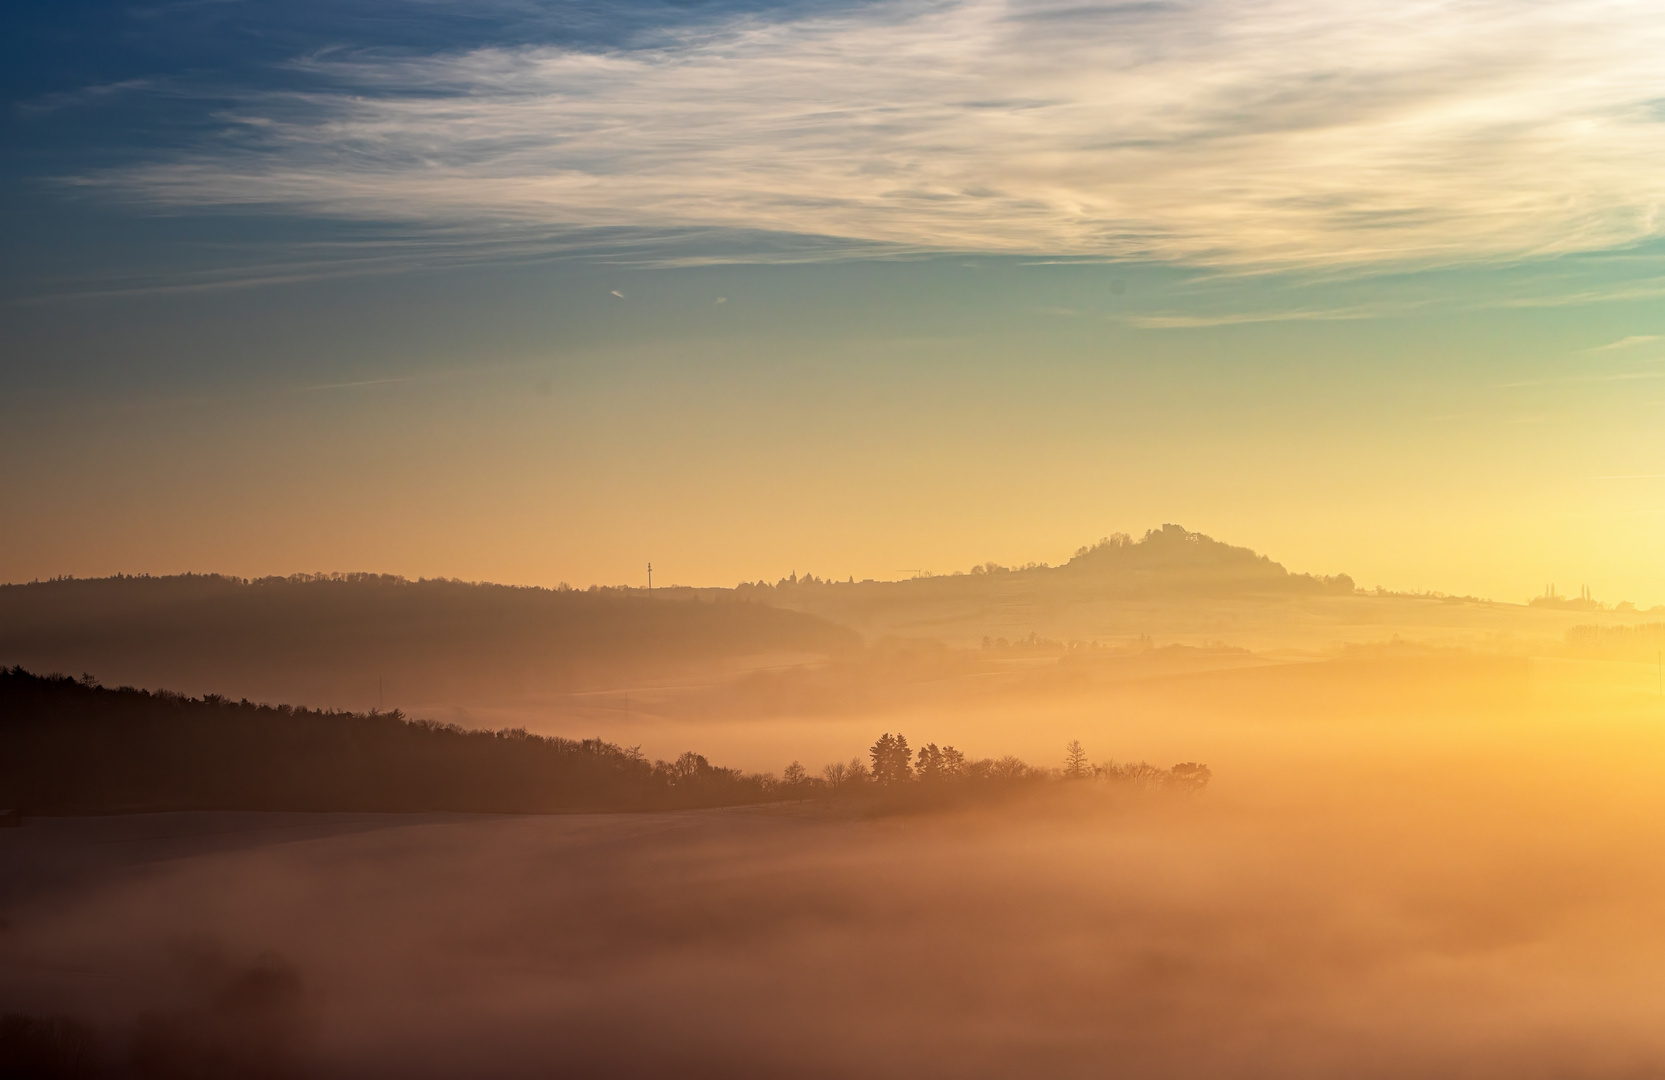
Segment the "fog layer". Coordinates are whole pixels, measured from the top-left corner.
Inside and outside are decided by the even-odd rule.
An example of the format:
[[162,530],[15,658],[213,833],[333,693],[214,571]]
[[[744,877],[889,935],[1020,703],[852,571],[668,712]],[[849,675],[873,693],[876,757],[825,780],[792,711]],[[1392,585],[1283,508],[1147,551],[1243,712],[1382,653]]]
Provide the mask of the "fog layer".
[[[0,835],[5,881],[0,1009],[75,1016],[98,1032],[105,1054],[136,1061],[133,1050],[262,1061],[269,1074],[426,1076],[635,1075],[1304,1077],[1363,1076],[1635,1076],[1665,1069],[1659,1010],[1665,999],[1665,915],[1657,853],[1665,839],[1665,711],[1656,695],[1600,671],[1544,666],[1441,680],[1424,672],[1202,699],[1145,688],[1142,708],[1102,701],[1101,728],[1082,737],[1097,758],[1186,746],[1217,780],[1201,798],[1114,797],[1090,787],[975,812],[860,819],[808,805],[655,814],[524,817],[185,815],[35,820]],[[1039,701],[987,708],[955,732],[951,714],[919,712],[908,728],[917,741],[1061,727],[1073,719]],[[1091,697],[1070,706],[1084,721]]]

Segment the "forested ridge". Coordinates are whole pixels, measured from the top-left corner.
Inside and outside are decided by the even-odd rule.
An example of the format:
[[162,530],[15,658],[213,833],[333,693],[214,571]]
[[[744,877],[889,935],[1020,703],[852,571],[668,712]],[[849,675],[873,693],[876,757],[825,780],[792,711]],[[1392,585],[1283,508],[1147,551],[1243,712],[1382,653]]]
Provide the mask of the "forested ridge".
[[536,812],[678,808],[756,802],[775,797],[770,778],[713,766],[696,753],[661,763],[600,739],[574,740],[530,734],[523,730],[475,731],[389,713],[327,711],[96,685],[91,679],[36,675],[15,667],[0,672],[0,804],[32,815],[187,810],[421,811]]
[[0,670],[0,807],[30,816],[199,810],[532,813],[671,809],[832,798],[878,813],[996,799],[1060,783],[1095,782],[1126,789],[1201,791],[1210,779],[1208,766],[1187,762],[1163,770],[1142,762],[1090,764],[1079,741],[1066,746],[1063,768],[1034,767],[1012,756],[973,759],[950,745],[925,744],[915,754],[904,735],[883,734],[862,757],[828,765],[816,775],[794,760],[780,776],[722,768],[691,750],[668,762],[598,739],[571,740],[512,729],[488,731],[407,718],[401,713],[329,711],[98,685],[91,677],[42,676],[15,667]]
[[0,586],[0,663],[41,671],[93,671],[112,682],[197,691],[230,689],[255,699],[296,701],[360,708],[386,703],[406,705],[609,687],[715,669],[738,658],[770,654],[830,656],[861,647],[859,635],[816,616],[729,596],[720,601],[621,588],[547,589],[370,574],[301,575],[250,580],[214,575],[55,580]]

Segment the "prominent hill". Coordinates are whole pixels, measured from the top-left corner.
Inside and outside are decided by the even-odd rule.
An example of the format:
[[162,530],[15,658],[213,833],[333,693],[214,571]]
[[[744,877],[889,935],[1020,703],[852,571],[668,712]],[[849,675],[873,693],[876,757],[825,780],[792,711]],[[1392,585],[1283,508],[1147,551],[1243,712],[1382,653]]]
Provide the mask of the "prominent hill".
[[983,635],[1023,635],[1033,631],[1069,638],[1121,638],[1154,631],[1169,636],[1219,633],[1221,611],[1304,599],[1351,598],[1357,593],[1352,579],[1344,574],[1327,577],[1292,572],[1266,556],[1169,524],[1136,540],[1121,534],[1080,549],[1068,563],[1055,567],[1037,564],[1014,568],[987,563],[963,573],[919,577],[905,581],[826,582],[812,576],[770,584],[742,585],[736,593],[859,628],[871,638],[888,634],[932,637],[967,645]]
[[1219,597],[1265,594],[1275,595],[1350,594],[1356,590],[1353,580],[1346,574],[1322,577],[1288,571],[1284,566],[1247,548],[1229,545],[1169,523],[1136,541],[1124,535],[1106,539],[1095,545],[1081,548],[1067,564],[1056,569],[1034,568],[1024,572],[1088,587],[1097,595],[1117,595],[1129,597],[1191,595]]

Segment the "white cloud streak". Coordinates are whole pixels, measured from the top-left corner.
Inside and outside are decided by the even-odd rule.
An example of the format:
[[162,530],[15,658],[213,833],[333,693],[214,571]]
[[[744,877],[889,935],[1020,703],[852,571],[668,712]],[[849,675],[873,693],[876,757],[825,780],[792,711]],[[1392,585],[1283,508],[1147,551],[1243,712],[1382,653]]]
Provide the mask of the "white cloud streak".
[[1297,309],[1231,313],[1216,315],[1161,314],[1124,316],[1121,321],[1141,329],[1186,329],[1275,322],[1348,321],[1381,318],[1395,309],[1387,306],[1318,310]]
[[466,222],[764,229],[934,250],[1167,259],[1196,265],[1321,267],[1449,264],[1613,248],[1657,235],[1665,221],[1665,23],[1652,3],[1627,0],[1207,0],[1190,3],[1024,4],[991,0],[954,0],[926,5],[893,3],[785,22],[744,20],[685,34],[660,49],[593,53],[551,48],[486,49],[425,59],[368,54],[315,56],[304,64],[341,90],[248,97],[226,117],[236,135],[184,157],[90,178],[164,205],[264,205],[308,213],[450,225]]
[[1608,344],[1585,350],[1587,352],[1607,352],[1627,349],[1660,341],[1659,335],[1631,335]]

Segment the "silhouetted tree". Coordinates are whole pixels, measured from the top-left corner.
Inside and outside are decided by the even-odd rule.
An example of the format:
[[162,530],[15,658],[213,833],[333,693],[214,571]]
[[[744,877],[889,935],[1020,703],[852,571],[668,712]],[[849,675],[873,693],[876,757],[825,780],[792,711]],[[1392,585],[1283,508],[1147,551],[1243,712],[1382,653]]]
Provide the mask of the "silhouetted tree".
[[1177,764],[1167,770],[1144,762],[1132,763],[1110,763],[1093,768],[1094,774],[1113,783],[1143,790],[1167,790],[1188,793],[1202,792],[1211,779],[1211,770],[1204,764],[1190,762]]
[[673,783],[686,783],[711,770],[710,762],[703,756],[687,750],[671,763],[660,763]]
[[1212,773],[1206,764],[1188,762],[1174,765],[1169,769],[1169,786],[1192,793],[1199,792],[1205,788],[1211,779]]
[[962,777],[965,772],[965,761],[963,753],[951,746],[946,746],[939,749],[934,743],[929,743],[919,751],[917,757],[916,772],[919,779],[923,781],[942,781]]
[[911,758],[912,754],[904,735],[884,733],[870,749],[869,753],[872,763],[872,775],[874,780],[881,784],[904,783],[912,778]]
[[985,762],[988,767],[987,775],[989,779],[1008,782],[1030,779],[1036,771],[1020,759],[1012,755],[1006,755],[999,759]]
[[858,756],[847,763],[835,762],[824,767],[822,773],[823,781],[829,789],[836,791],[843,790],[862,783],[868,779],[869,774],[866,764]]
[[1064,768],[1064,777],[1071,779],[1079,779],[1087,777],[1090,773],[1090,768],[1087,755],[1079,740],[1072,740],[1066,747],[1066,752]]

